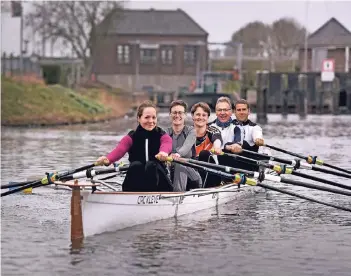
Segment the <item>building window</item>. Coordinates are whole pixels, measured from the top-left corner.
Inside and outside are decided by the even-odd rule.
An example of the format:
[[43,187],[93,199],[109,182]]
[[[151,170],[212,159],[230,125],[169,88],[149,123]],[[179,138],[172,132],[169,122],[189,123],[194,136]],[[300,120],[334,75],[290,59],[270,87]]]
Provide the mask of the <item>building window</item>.
[[157,50],[155,49],[141,49],[140,52],[140,63],[143,64],[153,64],[157,62]]
[[161,49],[161,56],[162,64],[167,65],[173,64],[173,55],[174,51],[173,47],[165,47]]
[[196,62],[197,55],[196,54],[196,46],[185,46],[184,49],[184,62],[189,65],[194,65]]
[[130,46],[128,45],[118,45],[117,49],[117,53],[118,63],[123,64],[129,64],[130,62]]

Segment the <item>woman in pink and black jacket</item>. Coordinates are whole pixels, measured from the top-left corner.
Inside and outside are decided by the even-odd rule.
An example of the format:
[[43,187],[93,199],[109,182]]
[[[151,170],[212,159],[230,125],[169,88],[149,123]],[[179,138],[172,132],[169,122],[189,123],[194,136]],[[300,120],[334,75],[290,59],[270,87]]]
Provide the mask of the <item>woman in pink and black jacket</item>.
[[129,132],[128,135],[124,136],[118,145],[106,156],[99,157],[97,161],[99,165],[108,165],[121,159],[128,152],[130,165],[122,186],[123,191],[138,191],[142,192],[151,191],[173,191],[173,187],[171,182],[167,173],[166,167],[164,162],[172,150],[172,139],[164,130],[157,126],[157,117],[156,106],[150,101],[144,101],[138,108],[137,113],[138,127],[134,130]]

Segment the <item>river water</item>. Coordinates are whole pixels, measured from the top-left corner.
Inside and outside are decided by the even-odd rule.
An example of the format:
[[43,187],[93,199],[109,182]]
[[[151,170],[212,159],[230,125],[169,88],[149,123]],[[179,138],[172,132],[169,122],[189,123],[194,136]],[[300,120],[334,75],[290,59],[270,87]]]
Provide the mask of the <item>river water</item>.
[[[274,192],[261,193],[221,206],[217,209],[210,209],[177,219],[171,219],[86,238],[81,249],[73,249],[70,243],[70,192],[43,187],[34,190],[32,195],[15,194],[1,198],[1,275],[185,275],[351,275],[351,213],[341,211]],[[120,138],[135,126],[135,118],[100,124],[35,129],[15,128],[2,128],[1,151],[1,184],[16,180],[22,181],[29,177],[41,178],[45,172],[78,167],[90,163],[113,148]],[[351,116],[310,116],[302,122],[293,114],[284,122],[279,115],[269,115],[269,124],[263,127],[266,142],[300,153],[316,154],[330,163],[351,169]],[[301,188],[279,185],[287,189],[340,205],[351,207],[350,197]],[[345,184],[351,185],[351,180],[315,173]],[[168,125],[168,117],[164,113],[160,118],[160,126]],[[274,152],[278,156],[285,156]]]

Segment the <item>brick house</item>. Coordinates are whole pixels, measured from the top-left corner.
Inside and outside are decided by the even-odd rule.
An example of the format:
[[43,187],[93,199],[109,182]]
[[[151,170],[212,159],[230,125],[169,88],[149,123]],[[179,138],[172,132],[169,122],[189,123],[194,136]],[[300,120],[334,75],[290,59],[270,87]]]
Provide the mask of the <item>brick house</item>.
[[173,10],[127,10],[123,10],[123,15],[115,20],[106,33],[97,40],[94,62],[94,70],[97,80],[112,86],[132,90],[139,90],[147,86],[155,89],[176,91],[183,86],[189,86],[192,80],[196,80],[201,71],[205,70],[208,60],[208,33],[181,9]]
[[[335,59],[335,72],[351,72],[351,32],[336,19],[332,18],[324,24],[308,37],[307,44],[307,71],[320,72],[322,67],[322,61],[327,58]],[[304,45],[301,45],[299,51],[299,64],[302,71],[304,68],[304,51],[305,53]]]

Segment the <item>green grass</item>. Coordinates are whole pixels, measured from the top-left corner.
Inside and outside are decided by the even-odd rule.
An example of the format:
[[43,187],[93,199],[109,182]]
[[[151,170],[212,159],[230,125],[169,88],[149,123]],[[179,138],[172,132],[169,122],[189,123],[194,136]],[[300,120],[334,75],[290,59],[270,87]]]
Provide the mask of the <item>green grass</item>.
[[[97,89],[84,89],[81,91],[75,91],[59,85],[48,86],[40,84],[23,83],[4,77],[1,81],[2,88],[1,109],[2,125],[42,125],[68,123],[75,123],[91,121],[95,121],[117,115],[115,105],[118,100],[118,95]],[[100,97],[104,97],[105,101]]]
[[59,85],[54,85],[50,87],[50,88],[59,93],[61,93],[65,94],[69,97],[76,103],[86,111],[91,114],[96,114],[101,113],[108,112],[109,109],[107,109],[96,101],[98,99],[97,94],[98,93],[92,93],[93,97],[89,97],[84,95],[79,94],[76,92],[70,89],[63,87]]

